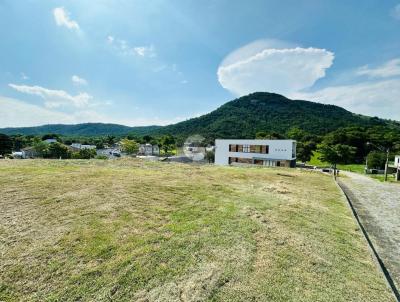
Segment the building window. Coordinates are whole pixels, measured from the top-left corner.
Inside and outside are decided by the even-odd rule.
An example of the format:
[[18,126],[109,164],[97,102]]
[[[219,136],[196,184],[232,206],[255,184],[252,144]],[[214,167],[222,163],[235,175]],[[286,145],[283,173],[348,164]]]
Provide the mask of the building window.
[[269,146],[267,145],[247,145],[249,144],[242,145],[230,144],[229,147],[229,152],[238,152],[249,153],[268,154],[269,152]]
[[292,145],[292,158],[296,158],[296,142],[293,142]]
[[253,160],[248,158],[229,157],[229,164],[235,163],[248,164],[253,164]]

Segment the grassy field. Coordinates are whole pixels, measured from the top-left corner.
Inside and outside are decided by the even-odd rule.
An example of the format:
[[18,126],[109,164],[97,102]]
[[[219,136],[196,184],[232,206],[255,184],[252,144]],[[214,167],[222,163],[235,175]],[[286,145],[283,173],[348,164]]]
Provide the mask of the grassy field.
[[143,162],[136,160],[101,161],[1,160],[0,166],[0,301],[392,301],[392,297],[342,196],[331,177],[314,172],[289,169],[222,167]]

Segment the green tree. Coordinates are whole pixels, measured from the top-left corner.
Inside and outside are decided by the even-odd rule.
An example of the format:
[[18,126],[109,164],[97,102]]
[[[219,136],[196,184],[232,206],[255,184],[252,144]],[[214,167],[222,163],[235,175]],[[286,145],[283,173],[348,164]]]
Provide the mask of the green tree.
[[58,143],[53,143],[49,145],[48,149],[48,153],[47,156],[51,158],[60,158],[65,159],[70,158],[71,153],[68,148],[68,147],[62,144],[57,142]]
[[81,149],[79,152],[80,158],[83,159],[88,159],[95,158],[97,154],[95,149]]
[[112,135],[107,135],[105,139],[105,142],[110,146],[112,146],[116,141],[116,137]]
[[38,155],[43,157],[48,153],[49,149],[49,144],[45,142],[38,139],[36,140],[35,140],[32,147],[33,147],[33,149]]
[[294,140],[299,141],[303,141],[303,138],[307,136],[309,134],[305,131],[300,129],[301,128],[295,127],[291,127],[287,132],[287,137]]
[[297,159],[304,163],[310,161],[314,151],[316,150],[316,143],[312,141],[308,141],[310,142],[297,142],[296,152],[297,154]]
[[346,164],[354,162],[354,156],[357,148],[348,145],[338,144],[334,145],[330,145],[324,142],[318,146],[318,152],[321,154],[319,158],[321,160],[330,163],[336,167],[336,164]]
[[144,143],[150,143],[154,140],[152,136],[148,135],[144,135],[146,136],[142,136],[144,137],[142,138]]
[[0,132],[0,155],[3,155],[8,154],[12,152],[13,143],[10,137],[4,134],[1,134]]
[[58,134],[54,134],[50,133],[48,134],[46,134],[42,136],[42,140],[51,139],[56,139],[58,141],[60,140],[60,136]]
[[215,159],[215,152],[213,151],[206,151],[205,158],[208,162],[209,163],[214,163]]
[[386,160],[386,153],[385,153],[378,151],[373,151],[369,153],[367,157],[367,165],[369,169],[383,169],[385,168]]
[[170,151],[174,150],[176,142],[174,137],[173,136],[168,134],[169,135],[166,135],[162,136],[160,140],[161,148],[166,154]]
[[256,133],[256,139],[282,139],[285,137],[280,134],[276,132],[273,132],[261,131]]
[[123,138],[120,142],[122,149],[122,151],[128,154],[134,154],[138,152],[139,150],[139,145],[135,140],[131,140],[126,138],[124,140]]

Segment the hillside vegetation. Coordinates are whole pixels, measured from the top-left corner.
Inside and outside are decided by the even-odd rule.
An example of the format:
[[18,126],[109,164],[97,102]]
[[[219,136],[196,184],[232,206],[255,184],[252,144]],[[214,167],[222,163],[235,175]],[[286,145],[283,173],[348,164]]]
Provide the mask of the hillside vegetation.
[[283,135],[291,128],[297,128],[318,135],[323,135],[339,128],[351,126],[364,126],[385,125],[389,123],[381,119],[362,116],[354,114],[340,107],[332,105],[328,105],[306,101],[288,99],[281,95],[270,93],[254,93],[226,103],[216,110],[203,116],[161,128],[156,130],[156,132],[169,133],[179,135],[189,135],[195,133],[214,138],[254,138],[257,132],[261,131],[276,132]]
[[314,172],[278,169],[201,166],[144,162],[133,160],[101,161],[1,160],[0,165],[0,301],[276,301],[392,301],[392,298],[343,197],[330,177]]
[[67,136],[94,136],[117,135],[126,135],[132,132],[136,133],[138,135],[144,135],[149,132],[154,131],[161,127],[159,126],[132,127],[121,125],[115,124],[93,123],[82,123],[84,124],[68,125],[58,124],[46,125],[34,127],[28,127],[6,128],[0,129],[0,133],[12,135],[20,134],[27,135],[42,135],[52,133]]
[[175,124],[166,126],[130,127],[120,125],[92,123],[73,125],[49,125],[37,127],[15,128],[0,129],[0,133],[34,135],[53,133],[69,136],[90,136],[113,135],[149,135],[158,136],[164,134],[170,134],[175,136],[184,137],[194,134],[200,134],[211,140],[217,138],[230,138],[234,137],[247,138],[254,138],[257,132],[261,131],[276,132],[284,135],[290,129],[294,127],[316,135],[322,135],[340,128],[355,126],[364,127],[381,126],[394,127],[400,130],[398,123],[376,118],[357,115],[337,106],[298,100],[291,100],[277,94],[261,92],[248,95],[229,102],[208,114]]

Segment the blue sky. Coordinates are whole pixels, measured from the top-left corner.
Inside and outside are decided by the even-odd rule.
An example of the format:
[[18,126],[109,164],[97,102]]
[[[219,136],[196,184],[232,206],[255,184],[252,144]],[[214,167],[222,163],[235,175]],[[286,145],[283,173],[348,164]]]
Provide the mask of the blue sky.
[[219,0],[210,1],[180,0],[132,0],[28,1],[0,0],[0,32],[2,41],[0,49],[0,127],[13,126],[29,126],[53,123],[109,122],[133,125],[168,124],[206,113],[239,96],[255,91],[268,91],[280,93],[290,97],[335,104],[357,113],[400,120],[400,0],[375,1],[315,0],[302,1],[268,0],[237,1]]

